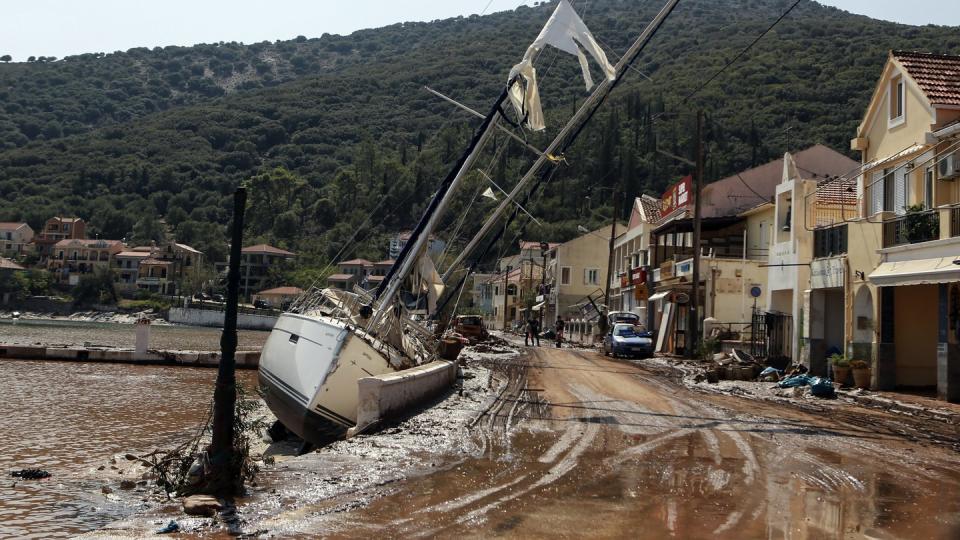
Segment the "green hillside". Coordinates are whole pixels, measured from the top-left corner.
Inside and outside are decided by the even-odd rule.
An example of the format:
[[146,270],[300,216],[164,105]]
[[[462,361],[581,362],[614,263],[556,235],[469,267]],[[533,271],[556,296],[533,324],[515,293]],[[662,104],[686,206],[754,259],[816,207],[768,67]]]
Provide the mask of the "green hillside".
[[[499,91],[509,69],[544,24],[553,4],[484,16],[399,25],[338,36],[251,45],[227,44],[131,51],[107,55],[87,55],[54,62],[0,65],[0,174],[0,220],[26,220],[35,226],[57,212],[88,218],[97,234],[119,238],[134,230],[135,222],[163,218],[180,239],[222,257],[232,188],[254,176],[248,236],[305,253],[304,266],[321,267],[370,218],[357,237],[364,242],[348,254],[382,258],[387,232],[412,226],[432,191],[460,152],[478,122],[421,89],[426,84],[484,112]],[[683,0],[635,66],[652,80],[631,72],[567,155],[568,162],[532,206],[546,227],[529,226],[522,235],[559,241],[574,236],[578,224],[592,225],[610,217],[607,188],[619,184],[632,196],[645,191],[657,194],[685,169],[653,151],[657,145],[679,154],[690,154],[692,116],[657,113],[705,108],[708,115],[708,181],[817,142],[845,152],[890,48],[960,53],[960,32],[950,27],[914,27],[872,20],[806,1],[717,80],[687,103],[680,101],[749,43],[793,2],[785,0]],[[614,62],[661,6],[660,1],[596,0],[574,3]],[[531,143],[542,148],[585,94],[575,59],[548,49],[539,60],[542,94],[549,121],[548,134],[528,137]],[[531,160],[516,143],[494,157],[499,139],[480,162],[498,181],[511,186]],[[447,221],[451,231],[483,180],[477,176]],[[458,239],[478,227],[483,201],[474,204]]]

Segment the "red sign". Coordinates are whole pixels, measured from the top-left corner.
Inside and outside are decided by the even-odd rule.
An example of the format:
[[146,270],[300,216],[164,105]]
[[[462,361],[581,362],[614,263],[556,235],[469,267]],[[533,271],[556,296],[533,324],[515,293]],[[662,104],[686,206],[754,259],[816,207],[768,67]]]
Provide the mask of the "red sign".
[[633,285],[641,285],[646,283],[646,271],[641,268],[633,268],[630,273],[631,281]]
[[665,192],[662,198],[662,215],[666,216],[675,210],[692,204],[692,176],[688,175],[672,186]]

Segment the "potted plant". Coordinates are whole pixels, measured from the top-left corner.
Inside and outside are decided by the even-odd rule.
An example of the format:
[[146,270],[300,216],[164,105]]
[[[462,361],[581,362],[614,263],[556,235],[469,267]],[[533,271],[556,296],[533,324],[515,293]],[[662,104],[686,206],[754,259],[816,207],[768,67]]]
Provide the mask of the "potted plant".
[[850,362],[850,367],[852,370],[855,386],[862,389],[866,389],[870,387],[871,371],[869,364],[862,360],[855,360]]
[[838,383],[842,386],[846,383],[850,373],[850,361],[842,354],[836,353],[831,355],[828,359],[833,369],[834,381]]

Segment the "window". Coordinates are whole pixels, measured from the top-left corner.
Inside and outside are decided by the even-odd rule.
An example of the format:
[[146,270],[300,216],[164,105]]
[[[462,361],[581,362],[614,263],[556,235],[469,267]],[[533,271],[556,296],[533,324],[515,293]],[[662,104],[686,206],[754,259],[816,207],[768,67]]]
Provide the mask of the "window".
[[570,285],[571,281],[571,267],[561,267],[561,274],[560,278],[561,285]]
[[584,278],[584,283],[588,285],[599,285],[599,269],[593,268],[586,268]]
[[903,123],[905,110],[905,87],[902,75],[897,75],[891,79],[888,97],[889,105],[889,127],[894,127]]

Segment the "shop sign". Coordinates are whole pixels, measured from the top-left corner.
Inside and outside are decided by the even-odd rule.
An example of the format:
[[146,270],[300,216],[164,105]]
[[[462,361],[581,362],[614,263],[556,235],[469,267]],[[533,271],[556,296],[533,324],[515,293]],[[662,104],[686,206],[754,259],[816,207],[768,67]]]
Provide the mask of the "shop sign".
[[640,283],[635,286],[634,291],[634,299],[638,302],[647,300],[649,296],[648,291],[647,285],[644,283]]
[[630,273],[630,279],[633,285],[638,286],[642,284],[646,284],[647,279],[646,276],[646,270],[642,268],[633,268]]
[[845,261],[843,257],[833,258],[814,260],[811,264],[811,289],[836,288],[842,288],[845,284]]
[[688,260],[677,263],[676,268],[676,275],[679,276],[692,275],[692,271],[693,259]]
[[663,194],[662,201],[662,215],[666,216],[678,208],[687,206],[691,203],[692,183],[692,176],[688,175],[672,186]]
[[630,286],[630,282],[629,277],[627,274],[622,274],[620,277],[620,287],[623,288]]

